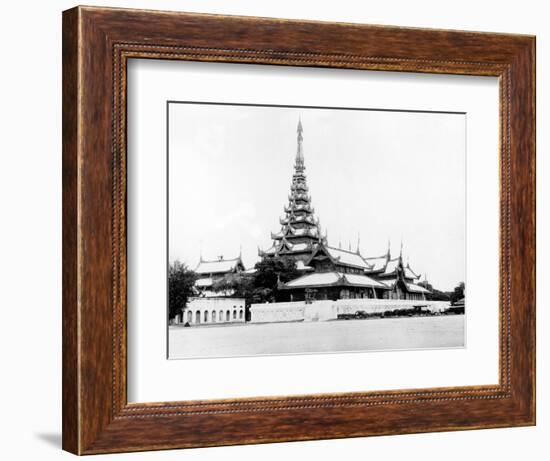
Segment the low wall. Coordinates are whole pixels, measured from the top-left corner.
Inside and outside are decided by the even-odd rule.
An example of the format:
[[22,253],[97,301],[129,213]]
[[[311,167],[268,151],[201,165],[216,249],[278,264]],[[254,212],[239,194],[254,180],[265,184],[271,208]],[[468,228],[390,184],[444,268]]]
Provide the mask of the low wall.
[[404,309],[409,309],[420,306],[426,311],[435,312],[441,312],[449,307],[449,302],[439,301],[399,300],[377,299],[343,299],[335,301],[315,301],[309,304],[302,301],[297,302],[252,304],[250,308],[252,323],[296,321],[324,321],[337,319],[339,314],[353,314],[360,310],[370,314],[380,313]]
[[304,316],[305,302],[287,302],[285,303],[274,303],[252,304],[250,308],[251,316],[251,323],[283,322],[288,321],[300,321],[304,320]]
[[192,297],[189,301],[187,306],[183,309],[182,318],[182,322],[191,325],[218,323],[241,323],[245,322],[245,300],[242,298],[214,297]]
[[305,306],[304,313],[304,321],[323,321],[335,319],[337,318],[337,306],[335,301],[328,300],[326,301],[316,301],[312,303]]
[[441,312],[449,307],[450,303],[446,301],[409,300],[375,299],[344,299],[333,302],[337,305],[337,314],[352,314],[360,310],[364,311],[370,314],[379,313],[403,309],[410,309],[419,306],[423,307],[423,310],[434,312]]

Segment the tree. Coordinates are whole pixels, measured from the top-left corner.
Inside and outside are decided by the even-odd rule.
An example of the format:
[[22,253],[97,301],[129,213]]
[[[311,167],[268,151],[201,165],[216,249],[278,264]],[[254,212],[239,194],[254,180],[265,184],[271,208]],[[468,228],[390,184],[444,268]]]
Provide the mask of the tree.
[[247,301],[252,298],[254,287],[254,275],[244,273],[233,273],[227,274],[220,279],[214,281],[212,288],[213,291],[219,293],[228,293],[232,296],[246,299]]
[[428,299],[435,301],[449,301],[450,297],[447,293],[434,288],[431,293],[432,294],[428,295]]
[[426,294],[426,299],[434,301],[449,301],[450,296],[446,293],[433,287],[434,286],[426,280],[418,282],[418,284],[429,291],[430,293]]
[[456,302],[465,297],[465,283],[461,281],[451,294],[450,296],[450,300],[452,304],[456,303]]
[[256,271],[254,275],[254,290],[253,294],[254,302],[273,302],[280,294],[278,287],[279,282],[284,283],[299,277],[301,274],[297,269],[295,259],[284,257],[269,257],[264,258],[255,265]]
[[169,265],[168,274],[169,319],[172,319],[181,312],[184,307],[186,307],[188,300],[194,293],[194,289],[193,289],[197,276],[195,272],[189,269],[187,265],[177,260],[174,263]]

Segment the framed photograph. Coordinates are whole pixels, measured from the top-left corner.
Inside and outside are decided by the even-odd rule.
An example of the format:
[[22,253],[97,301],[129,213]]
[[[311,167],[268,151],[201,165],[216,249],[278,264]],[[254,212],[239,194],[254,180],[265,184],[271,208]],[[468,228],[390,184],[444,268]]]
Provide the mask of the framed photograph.
[[87,7],[79,7],[63,12],[63,447],[70,452],[85,454],[533,425],[535,418],[535,40],[530,36]]

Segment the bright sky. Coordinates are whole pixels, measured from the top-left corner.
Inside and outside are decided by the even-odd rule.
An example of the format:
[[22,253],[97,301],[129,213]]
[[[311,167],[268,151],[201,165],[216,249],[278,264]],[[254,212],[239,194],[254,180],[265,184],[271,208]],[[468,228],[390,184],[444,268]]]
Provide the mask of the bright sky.
[[257,247],[267,248],[271,245],[270,232],[279,230],[279,218],[288,199],[296,147],[296,128],[298,117],[302,118],[306,172],[313,205],[323,230],[328,229],[329,245],[356,248],[358,236],[363,257],[384,255],[390,238],[392,254],[397,257],[402,240],[405,258],[417,273],[427,274],[429,281],[439,289],[450,290],[465,279],[465,114],[397,112],[361,110],[240,106],[170,103],[169,111],[169,259],[178,259],[195,268],[201,253],[206,260],[222,255],[227,258],[238,256],[240,246],[245,265],[250,268],[258,260]]

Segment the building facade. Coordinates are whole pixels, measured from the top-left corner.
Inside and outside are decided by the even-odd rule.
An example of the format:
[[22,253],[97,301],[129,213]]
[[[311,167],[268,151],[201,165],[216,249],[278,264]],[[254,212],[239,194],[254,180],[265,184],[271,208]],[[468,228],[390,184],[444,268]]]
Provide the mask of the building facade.
[[245,300],[241,298],[221,297],[196,297],[190,299],[183,311],[182,316],[183,323],[187,323],[191,326],[196,325],[214,324],[245,323]]
[[372,278],[365,273],[371,268],[359,253],[331,247],[321,241],[310,256],[306,263],[309,270],[300,277],[279,286],[280,291],[289,293],[289,301],[335,300],[342,299],[369,298],[381,298],[388,289],[386,285]]

